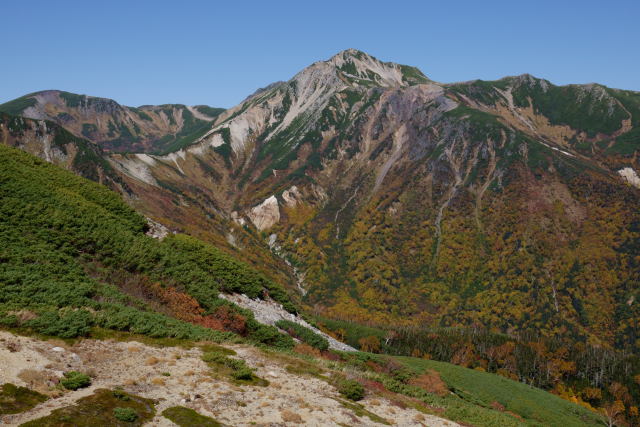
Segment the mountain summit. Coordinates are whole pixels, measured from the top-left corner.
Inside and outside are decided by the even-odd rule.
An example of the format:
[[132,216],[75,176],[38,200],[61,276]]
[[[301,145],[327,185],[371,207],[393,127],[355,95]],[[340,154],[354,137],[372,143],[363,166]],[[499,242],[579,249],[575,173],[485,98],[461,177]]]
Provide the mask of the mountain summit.
[[377,85],[383,87],[405,86],[406,85],[429,82],[429,81],[417,68],[397,64],[390,62],[382,62],[367,53],[354,49],[347,49],[336,54],[326,62],[336,67],[342,77],[353,84],[372,85]]

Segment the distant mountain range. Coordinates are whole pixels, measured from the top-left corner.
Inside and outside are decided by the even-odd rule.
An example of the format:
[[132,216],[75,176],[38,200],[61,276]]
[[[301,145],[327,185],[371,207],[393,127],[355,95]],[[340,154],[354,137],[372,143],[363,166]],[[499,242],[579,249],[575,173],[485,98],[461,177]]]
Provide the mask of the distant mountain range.
[[2,111],[10,114],[38,120],[49,120],[62,126],[76,136],[87,139],[99,145],[104,151],[123,152],[121,151],[160,153],[179,149],[204,133],[215,119],[224,109],[205,106],[190,106],[171,104],[157,106],[125,107],[110,99],[101,98],[54,90],[48,90],[30,94],[6,103],[2,105]]

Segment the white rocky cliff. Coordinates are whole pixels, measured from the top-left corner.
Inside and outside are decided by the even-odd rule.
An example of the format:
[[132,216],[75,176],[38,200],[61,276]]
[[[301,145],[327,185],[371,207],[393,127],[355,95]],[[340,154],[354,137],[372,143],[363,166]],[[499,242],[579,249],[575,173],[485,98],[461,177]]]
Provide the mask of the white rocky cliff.
[[270,228],[279,222],[280,218],[279,205],[276,197],[272,195],[260,204],[252,208],[247,214],[248,217],[259,231],[265,230]]

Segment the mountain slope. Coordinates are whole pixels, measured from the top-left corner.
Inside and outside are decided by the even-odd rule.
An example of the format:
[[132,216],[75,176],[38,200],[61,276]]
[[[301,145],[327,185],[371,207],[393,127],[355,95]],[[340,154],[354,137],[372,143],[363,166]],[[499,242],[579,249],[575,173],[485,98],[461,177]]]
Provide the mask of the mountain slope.
[[[137,207],[148,206],[143,211],[153,218],[160,219],[173,231],[189,232],[193,235],[204,238],[232,255],[257,266],[270,266],[265,270],[270,277],[284,283],[288,283],[288,276],[281,272],[287,268],[282,261],[270,255],[267,244],[263,244],[253,235],[231,221],[215,213],[202,217],[202,211],[187,203],[171,203],[175,196],[171,191],[171,186],[164,188],[157,188],[142,202],[136,194],[144,192],[139,189],[140,183],[133,180],[130,187],[111,165],[105,152],[97,145],[86,139],[75,136],[61,126],[46,120],[37,120],[0,113],[0,139],[4,144],[21,149],[82,176],[103,184],[123,194],[131,204]],[[165,212],[169,213],[180,221],[170,221]]]
[[228,335],[217,331],[229,331],[274,343],[287,341],[274,328],[258,324],[250,313],[218,297],[219,292],[241,292],[256,298],[268,295],[291,311],[295,309],[282,289],[245,265],[192,238],[176,235],[159,241],[145,235],[146,220],[121,201],[118,195],[99,185],[71,174],[21,151],[0,145],[0,191],[2,220],[0,224],[0,295],[0,311],[3,324],[26,326],[45,334],[71,337],[87,335],[94,326],[140,333],[158,337],[168,336],[202,339],[220,339]]
[[40,158],[84,177],[100,183],[126,194],[129,190],[119,176],[106,159],[105,152],[99,147],[83,138],[76,137],[63,127],[52,122],[44,120],[37,120],[14,116],[4,113],[0,113],[0,140],[5,145],[18,148]]
[[[638,246],[637,213],[637,131],[640,121],[639,94],[593,85],[559,87],[527,75],[490,82],[477,81],[446,85],[432,82],[415,68],[380,61],[353,48],[311,65],[287,82],[276,83],[253,94],[240,105],[223,113],[195,143],[165,155],[113,154],[107,159],[133,193],[132,205],[151,218],[233,250],[290,287],[296,282],[304,303],[327,316],[363,322],[441,326],[469,326],[475,324],[505,332],[534,329],[548,336],[569,336],[615,346],[635,345],[634,305],[638,268],[634,252]],[[602,298],[591,298],[597,288]]]
[[201,106],[192,107],[172,104],[156,106],[142,106],[138,108],[123,106],[110,99],[79,95],[63,91],[49,90],[27,95],[0,105],[0,111],[10,114],[38,120],[49,120],[63,126],[76,136],[90,140],[106,151],[125,152],[164,152],[174,150],[200,136],[224,109]]
[[[414,69],[380,61],[351,49],[305,69],[288,82],[267,88],[220,116],[217,124],[195,144],[166,156],[118,155],[109,157],[113,166],[144,187],[142,199],[152,199],[157,187],[170,188],[177,199],[200,205],[207,215],[217,214],[271,233],[270,248],[293,265],[308,305],[324,308],[329,316],[366,322],[426,324],[448,326],[480,325],[504,331],[542,328],[545,334],[581,337],[618,345],[634,345],[635,328],[626,322],[635,317],[634,291],[639,272],[633,254],[637,244],[637,190],[625,184],[625,170],[632,179],[637,168],[635,134],[640,116],[637,93],[613,90],[596,85],[557,87],[529,76],[447,85],[435,84]],[[592,298],[596,284],[605,281],[604,298]],[[619,274],[608,278],[612,265]]]
[[[268,296],[295,311],[282,289],[249,267],[188,236],[169,236],[160,241],[145,235],[146,221],[110,190],[14,148],[0,145],[0,329],[0,357],[3,361],[0,415],[4,423],[34,425],[82,424],[100,418],[105,424],[116,425],[122,407],[134,410],[133,423],[140,425],[154,418],[156,406],[166,418],[175,419],[163,410],[178,406],[193,418],[195,411],[239,425],[262,421],[290,424],[304,422],[338,423],[343,421],[358,425],[457,425],[440,417],[468,424],[499,426],[537,425],[551,417],[560,417],[568,425],[596,425],[601,417],[549,394],[497,377],[487,376],[521,399],[535,399],[535,408],[545,408],[544,412],[529,413],[517,407],[517,415],[487,405],[483,399],[494,397],[512,405],[503,395],[475,390],[461,399],[455,393],[462,381],[473,381],[478,373],[462,370],[450,382],[452,389],[435,374],[425,371],[413,358],[401,363],[387,357],[370,354],[328,351],[297,343],[293,351],[294,341],[274,328],[257,323],[252,314],[217,296],[219,292],[242,293],[259,300]],[[441,388],[437,393],[418,381],[423,374],[438,380]],[[83,383],[68,382],[70,377],[83,377]],[[284,389],[287,393],[287,410],[282,409]],[[22,399],[25,395],[37,397],[32,403]],[[67,340],[43,340],[43,335]],[[163,422],[158,413],[153,424]]]

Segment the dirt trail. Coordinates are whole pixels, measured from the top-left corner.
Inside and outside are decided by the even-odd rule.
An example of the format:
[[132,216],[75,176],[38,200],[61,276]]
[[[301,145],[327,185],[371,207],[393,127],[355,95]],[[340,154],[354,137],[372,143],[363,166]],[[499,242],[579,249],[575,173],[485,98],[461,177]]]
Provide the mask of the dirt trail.
[[[22,414],[4,416],[0,421],[8,425],[16,425],[47,415],[53,410],[73,404],[77,399],[92,394],[95,389],[121,387],[128,392],[157,400],[157,415],[147,426],[171,426],[175,424],[158,414],[168,407],[179,405],[191,408],[204,415],[212,417],[226,425],[237,426],[291,426],[295,425],[326,426],[340,425],[363,426],[381,425],[364,416],[360,417],[335,399],[341,398],[334,387],[319,379],[288,373],[283,362],[250,346],[234,345],[230,347],[256,371],[257,375],[271,383],[268,387],[250,386],[238,386],[210,375],[211,369],[200,359],[201,350],[169,347],[158,348],[134,342],[83,340],[72,346],[67,346],[60,342],[36,340],[32,338],[18,337],[6,332],[0,332],[0,383],[8,382],[33,388],[55,390],[45,384],[49,379],[59,377],[63,371],[76,370],[90,373],[93,377],[92,387],[55,397]],[[368,397],[359,402],[369,411],[399,426],[458,426],[453,422],[421,413],[411,408],[403,409],[382,398]],[[31,376],[26,378],[23,372],[32,372]]]

